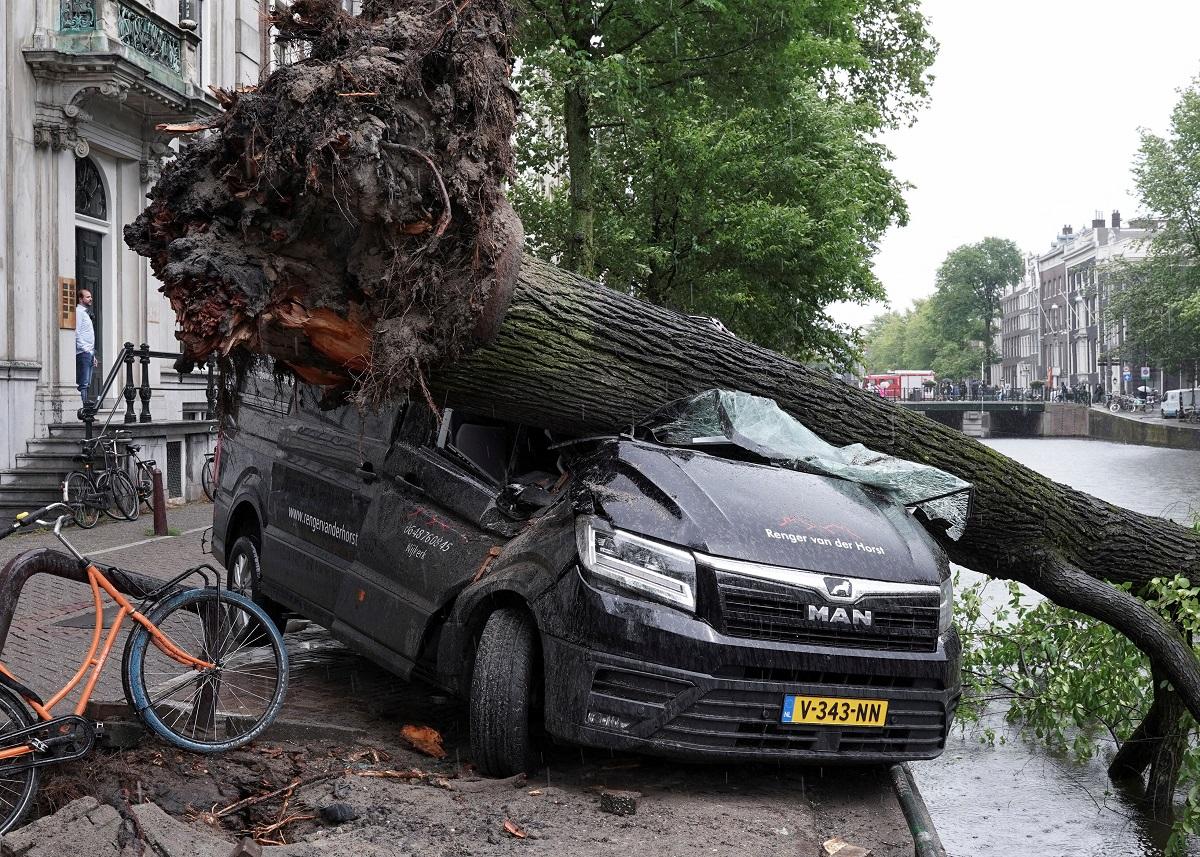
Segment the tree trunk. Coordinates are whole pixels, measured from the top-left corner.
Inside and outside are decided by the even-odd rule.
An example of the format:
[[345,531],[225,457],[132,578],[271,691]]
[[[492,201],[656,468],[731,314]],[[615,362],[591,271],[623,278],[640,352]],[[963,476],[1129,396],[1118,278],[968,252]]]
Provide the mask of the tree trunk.
[[770,397],[830,443],[841,445],[858,442],[892,455],[940,467],[973,483],[975,490],[970,522],[961,541],[942,541],[952,561],[991,576],[1020,581],[1062,605],[1107,622],[1131,638],[1173,684],[1193,715],[1200,715],[1200,671],[1192,651],[1176,630],[1132,595],[1109,584],[1131,582],[1138,588],[1154,577],[1195,573],[1200,565],[1200,536],[1166,520],[1125,510],[1052,481],[952,429],[787,358],[724,333],[710,325],[648,304],[526,257],[510,307],[493,341],[431,378],[437,403],[573,432],[609,432],[624,429],[661,403],[717,386]]
[[1130,736],[1121,744],[1107,771],[1113,780],[1139,780],[1149,772],[1144,784],[1143,797],[1147,808],[1155,819],[1169,823],[1172,819],[1179,773],[1188,739],[1184,705],[1179,696],[1165,680],[1165,676],[1157,669],[1152,671],[1153,687],[1153,701],[1145,716]]
[[569,182],[569,232],[565,267],[584,276],[593,276],[595,263],[593,146],[588,97],[584,84],[574,83],[566,87],[564,109]]

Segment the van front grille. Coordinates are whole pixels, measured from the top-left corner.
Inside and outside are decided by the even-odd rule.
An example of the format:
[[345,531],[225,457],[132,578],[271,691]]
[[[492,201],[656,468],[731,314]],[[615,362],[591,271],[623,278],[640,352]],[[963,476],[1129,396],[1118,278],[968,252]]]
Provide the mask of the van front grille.
[[[827,601],[808,589],[726,572],[715,572],[720,602],[720,624],[724,633],[731,636],[785,642],[848,648],[922,652],[937,651],[939,612],[936,596],[898,598],[883,596],[864,597],[850,606]],[[829,621],[822,617],[845,616],[846,621]]]

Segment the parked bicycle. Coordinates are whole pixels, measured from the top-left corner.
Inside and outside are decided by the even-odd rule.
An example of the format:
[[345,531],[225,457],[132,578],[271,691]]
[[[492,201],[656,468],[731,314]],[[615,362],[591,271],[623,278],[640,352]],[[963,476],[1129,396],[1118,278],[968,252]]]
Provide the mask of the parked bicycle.
[[215,500],[215,481],[214,466],[215,452],[205,453],[205,461],[201,475],[201,484],[203,492],[210,502]]
[[[82,467],[70,473],[63,482],[63,501],[71,508],[76,524],[84,528],[94,528],[102,512],[115,519],[135,520],[139,513],[138,493],[129,475],[122,469],[115,436],[102,436],[81,441],[81,454],[75,457]],[[103,454],[104,468],[97,471],[94,465],[98,449]]]
[[118,440],[125,442],[125,452],[123,456],[122,468],[128,474],[136,489],[139,505],[144,503],[148,512],[153,512],[153,472],[157,465],[155,460],[149,459],[141,459],[138,455],[142,447],[129,442],[132,436],[129,432],[119,430],[114,433]]
[[[95,607],[95,624],[90,646],[79,669],[61,690],[45,701],[0,663],[0,835],[19,824],[35,798],[41,767],[80,758],[90,751],[103,725],[84,717],[84,711],[126,618],[135,623],[126,643],[121,665],[125,697],[149,730],[179,749],[208,754],[238,748],[256,738],[278,715],[287,688],[288,662],[282,638],[274,623],[250,599],[220,587],[221,575],[209,565],[193,567],[149,592],[136,607],[110,580],[133,577],[129,573],[89,561],[62,535],[62,527],[75,513],[67,504],[56,503],[32,513],[22,513],[0,533],[0,540],[30,524],[51,525],[42,516],[61,512],[53,522],[55,536],[85,568]],[[52,711],[87,677],[73,714],[55,717]],[[119,609],[103,642],[104,614],[100,593],[105,593]],[[194,575],[205,581],[205,587],[180,589],[178,583]]]

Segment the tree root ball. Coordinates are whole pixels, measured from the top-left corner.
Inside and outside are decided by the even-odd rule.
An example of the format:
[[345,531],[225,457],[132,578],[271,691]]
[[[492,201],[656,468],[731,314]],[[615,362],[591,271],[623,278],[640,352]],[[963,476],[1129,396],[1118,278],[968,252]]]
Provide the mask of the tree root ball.
[[511,141],[518,102],[511,86],[511,11],[503,0],[372,0],[358,19],[342,12],[335,0],[297,0],[274,20],[282,41],[309,47],[307,58],[277,69],[260,86],[214,93],[227,109],[211,126],[159,126],[166,133],[200,133],[165,170],[144,213],[124,230],[127,245],[148,258],[176,314],[185,362],[242,351],[270,355],[305,380],[328,387],[352,387],[361,403],[369,405],[400,394],[490,337],[507,304],[520,262],[521,224],[502,194],[502,183],[512,177]]

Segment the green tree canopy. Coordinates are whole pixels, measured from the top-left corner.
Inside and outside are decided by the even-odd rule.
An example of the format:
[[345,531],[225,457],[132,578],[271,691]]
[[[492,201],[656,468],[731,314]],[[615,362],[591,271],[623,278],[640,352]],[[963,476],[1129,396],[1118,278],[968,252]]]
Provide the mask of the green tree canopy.
[[871,373],[891,368],[931,369],[940,377],[959,379],[980,376],[981,367],[991,364],[993,356],[991,345],[1000,294],[1005,286],[1019,279],[1022,269],[1022,254],[1011,240],[990,237],[973,244],[962,245],[949,253],[938,272],[936,289],[930,298],[916,301],[906,313],[889,312],[876,318],[864,332],[864,363]]
[[999,299],[1004,287],[1019,281],[1023,268],[1022,255],[1015,243],[1007,239],[989,237],[973,244],[962,245],[948,254],[937,274],[937,290],[934,297],[935,311],[947,340],[966,348],[974,341],[981,343],[980,356],[985,365],[990,365],[993,357],[992,343],[999,306]]
[[653,301],[685,311],[719,316],[738,334],[795,356],[818,355],[845,363],[853,337],[824,314],[827,303],[882,296],[869,262],[885,229],[906,219],[901,185],[888,170],[889,152],[872,140],[878,128],[909,119],[925,100],[934,48],[917,0],[847,0],[808,5],[778,0],[611,0],[605,3],[531,3],[521,43],[522,66],[518,81],[526,110],[518,145],[518,181],[513,196],[536,254]]
[[1200,80],[1183,91],[1172,115],[1168,136],[1162,137],[1143,130],[1133,173],[1141,204],[1158,221],[1145,260],[1117,262],[1108,272],[1116,286],[1107,311],[1109,321],[1126,324],[1126,353],[1122,357],[1148,356],[1165,367],[1192,369],[1200,353],[1200,224]]

